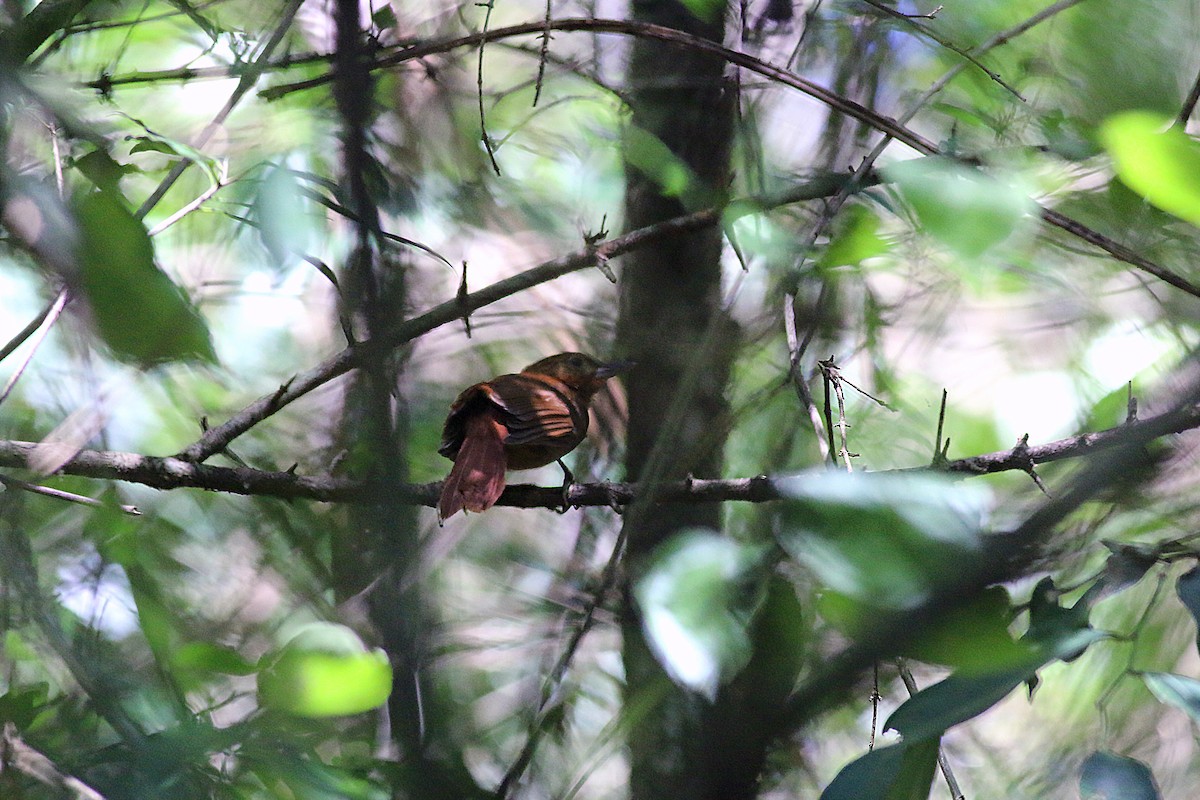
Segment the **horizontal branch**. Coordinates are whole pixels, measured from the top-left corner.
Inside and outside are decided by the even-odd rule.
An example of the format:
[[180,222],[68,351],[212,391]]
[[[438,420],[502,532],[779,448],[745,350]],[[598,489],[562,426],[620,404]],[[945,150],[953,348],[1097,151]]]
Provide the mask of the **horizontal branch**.
[[[385,491],[393,502],[434,507],[442,483],[371,485],[348,478],[325,476],[308,478],[291,471],[265,471],[242,467],[219,467],[171,457],[160,458],[129,453],[83,450],[63,465],[60,474],[131,482],[163,490],[195,488],[234,494],[334,502],[369,502]],[[1036,465],[1074,458],[1121,446],[1133,439],[1155,438],[1200,427],[1200,406],[1193,405],[1102,431],[1077,435],[1037,446],[1020,443],[1011,449],[946,462],[937,470],[966,477],[1015,470],[1028,471]],[[655,489],[655,501],[691,503],[728,502],[764,502],[784,497],[780,477],[759,476],[724,480],[692,479],[662,484]],[[606,483],[572,484],[566,499],[571,506],[626,506],[633,502],[641,489],[637,483]],[[507,486],[497,505],[522,508],[557,508],[563,501],[561,488],[520,484]],[[0,440],[0,467],[29,469],[36,443]]]
[[[355,368],[377,348],[391,349],[407,343],[441,326],[463,318],[488,305],[540,284],[601,263],[642,247],[766,209],[829,196],[836,193],[848,180],[848,175],[834,174],[814,177],[796,185],[784,193],[770,197],[736,200],[724,209],[710,208],[644,227],[595,245],[589,244],[576,252],[551,260],[461,297],[446,301],[424,313],[400,323],[376,341],[346,348],[310,370],[295,376],[272,394],[261,397],[223,423],[209,429],[194,443],[178,454],[183,460],[200,462],[219,452],[237,437],[302,396]],[[864,188],[878,179],[872,175],[858,182]]]

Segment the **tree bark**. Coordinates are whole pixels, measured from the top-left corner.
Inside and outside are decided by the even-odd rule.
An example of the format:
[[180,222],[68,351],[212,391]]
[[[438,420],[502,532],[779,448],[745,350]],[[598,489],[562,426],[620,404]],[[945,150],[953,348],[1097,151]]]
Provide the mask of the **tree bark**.
[[[653,483],[683,476],[716,477],[721,470],[724,436],[717,432],[726,412],[724,392],[735,348],[736,329],[721,305],[721,230],[717,225],[657,243],[625,257],[621,279],[618,351],[638,362],[626,380],[630,415],[626,461],[628,479]],[[724,194],[729,174],[734,98],[720,59],[641,38],[633,43],[628,78],[633,113],[626,141],[626,228],[630,230],[675,216]],[[635,719],[629,738],[632,798],[753,798],[765,748],[733,746],[742,713],[725,691],[714,704],[673,684],[650,652],[642,636],[638,612],[627,585],[623,628],[627,710]],[[638,505],[627,514],[627,576],[635,582],[655,547],[679,530],[691,527],[720,528],[720,507]],[[635,20],[673,27],[720,43],[724,32],[724,8],[719,4],[712,19],[702,19],[676,0],[645,0],[632,4]],[[682,192],[667,193],[644,148],[655,147],[656,138],[691,176]]]

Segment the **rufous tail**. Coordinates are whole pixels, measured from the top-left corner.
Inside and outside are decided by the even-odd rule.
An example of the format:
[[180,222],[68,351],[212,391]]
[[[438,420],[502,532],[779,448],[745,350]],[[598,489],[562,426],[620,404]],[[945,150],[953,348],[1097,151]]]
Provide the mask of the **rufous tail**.
[[445,520],[461,509],[473,512],[481,512],[493,506],[503,492],[505,485],[506,458],[503,442],[505,428],[490,411],[473,415],[466,421],[463,441],[455,459],[451,472],[443,484],[438,505],[439,519]]

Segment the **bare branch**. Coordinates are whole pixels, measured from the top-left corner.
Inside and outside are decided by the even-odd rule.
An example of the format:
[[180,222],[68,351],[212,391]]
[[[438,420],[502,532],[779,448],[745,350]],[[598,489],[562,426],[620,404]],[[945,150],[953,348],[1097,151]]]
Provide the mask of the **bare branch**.
[[[200,462],[220,451],[237,437],[297,399],[359,366],[372,349],[398,347],[443,325],[459,320],[481,308],[532,287],[606,261],[641,247],[716,224],[723,218],[727,220],[786,204],[819,198],[837,191],[847,178],[843,174],[815,177],[780,195],[736,201],[725,209],[711,208],[645,227],[599,244],[587,243],[581,250],[546,262],[467,295],[458,296],[398,325],[377,341],[349,347],[314,368],[294,377],[272,394],[262,397],[225,422],[206,431],[202,437],[178,454],[181,459]],[[869,185],[873,181],[863,180],[862,185]]]
[[[384,491],[400,503],[433,507],[437,502],[441,482],[422,484],[397,484],[380,487],[341,477],[306,477],[291,471],[273,472],[241,467],[228,468],[196,463],[173,457],[161,458],[121,452],[82,450],[60,468],[62,474],[124,481],[162,489],[197,488],[234,494],[335,502],[371,502]],[[1200,428],[1200,405],[1188,405],[1159,415],[1145,418],[1099,432],[1081,434],[1037,446],[1019,445],[1007,450],[944,462],[939,471],[967,477],[1016,470],[1029,472],[1030,466],[1084,456],[1140,441]],[[708,503],[721,502],[764,502],[784,497],[779,477],[760,476],[723,480],[691,479],[656,485],[654,495],[656,502]],[[570,506],[628,506],[639,494],[638,483],[571,484],[565,499]],[[520,484],[508,486],[496,505],[523,508],[561,508],[564,499],[561,487],[543,487]],[[0,467],[28,468],[36,442],[0,441]],[[928,466],[899,471],[926,471]]]

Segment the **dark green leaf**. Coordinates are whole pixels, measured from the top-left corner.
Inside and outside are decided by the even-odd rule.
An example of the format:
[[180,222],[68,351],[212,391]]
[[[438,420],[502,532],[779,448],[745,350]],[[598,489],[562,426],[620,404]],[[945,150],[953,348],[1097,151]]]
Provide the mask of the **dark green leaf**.
[[101,189],[116,191],[119,180],[126,174],[139,171],[135,167],[118,163],[107,152],[97,149],[75,160],[74,167],[80,171],[90,181]]
[[852,762],[842,769],[821,795],[820,800],[924,800],[928,797],[936,763],[939,741],[934,739],[928,741],[908,742],[886,747],[879,747]]
[[896,729],[906,740],[923,739],[940,736],[947,729],[977,716],[992,707],[1025,681],[1038,665],[1034,664],[999,671],[991,674],[970,676],[953,675],[917,693],[904,702],[886,721],[884,730]]
[[79,260],[79,286],[90,308],[100,335],[117,356],[143,365],[186,360],[215,361],[207,327],[184,293],[155,265],[153,247],[145,229],[114,193],[94,192],[79,197],[73,206],[80,229]]
[[1160,795],[1150,769],[1143,763],[1134,759],[1105,752],[1098,751],[1091,754],[1084,762],[1081,770],[1080,789],[1083,800],[1158,800]]
[[246,660],[236,651],[230,648],[206,642],[190,642],[176,649],[171,656],[172,664],[178,669],[204,673],[218,673],[234,675],[250,675],[256,670],[255,666]]
[[[1178,597],[1191,614],[1200,628],[1200,566],[1197,566],[1180,576],[1176,585],[1176,589]],[[1196,645],[1200,648],[1200,636]]]
[[1037,656],[1037,650],[1027,642],[1016,642],[1009,632],[1013,611],[1006,591],[999,587],[992,587],[970,602],[941,614],[933,624],[921,630],[905,650],[905,654],[921,661],[954,667],[963,675],[986,673],[1031,663]]

